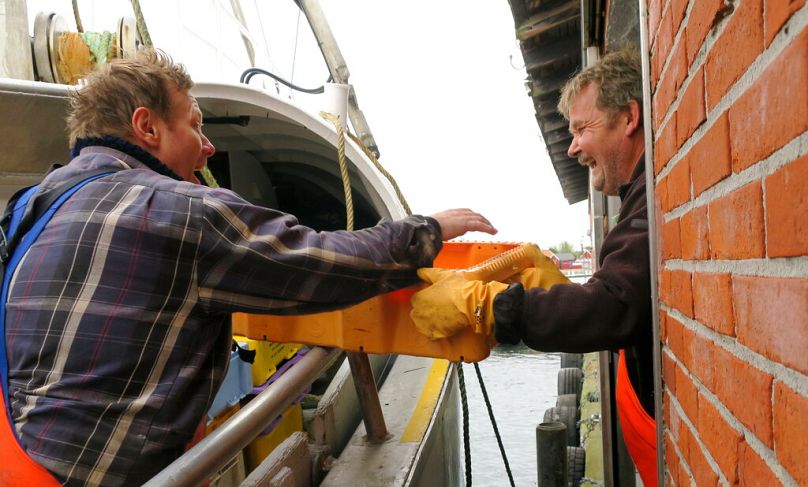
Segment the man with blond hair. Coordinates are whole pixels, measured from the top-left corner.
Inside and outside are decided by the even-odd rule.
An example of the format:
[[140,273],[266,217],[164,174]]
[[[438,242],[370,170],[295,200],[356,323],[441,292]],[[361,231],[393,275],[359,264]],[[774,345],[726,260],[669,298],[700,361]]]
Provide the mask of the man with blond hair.
[[22,260],[10,285],[6,316],[9,380],[6,400],[22,450],[65,485],[141,485],[181,455],[207,411],[225,373],[232,339],[228,316],[235,311],[286,314],[323,311],[343,307],[416,282],[416,268],[430,265],[442,242],[470,231],[496,232],[484,217],[469,210],[451,210],[428,217],[413,216],[353,232],[318,232],[299,224],[294,216],[250,204],[232,191],[201,186],[194,175],[216,151],[202,130],[202,112],[188,90],[194,85],[182,66],[159,52],[147,51],[130,60],[119,60],[99,67],[87,77],[85,86],[72,95],[68,124],[74,159],[67,165],[48,174],[38,190],[44,192],[80,173],[107,168],[111,173],[84,186],[60,207]]
[[[627,447],[646,486],[656,486],[656,440],[654,416],[654,396],[650,267],[645,182],[644,139],[642,116],[642,80],[638,53],[630,47],[604,56],[597,64],[582,71],[564,86],[558,108],[568,121],[573,138],[567,154],[589,168],[592,186],[608,195],[620,196],[622,202],[618,222],[605,238],[599,257],[599,269],[586,284],[557,284],[549,289],[536,287],[525,289],[522,283],[515,283],[491,297],[495,336],[499,343],[517,343],[521,340],[530,347],[540,351],[589,352],[608,349],[620,352],[616,392],[617,409]],[[414,319],[420,315],[419,307],[435,309],[452,307],[460,299],[445,290],[428,288],[415,295]],[[446,323],[421,323],[419,327],[439,326],[446,328]],[[470,322],[458,326],[472,326]]]

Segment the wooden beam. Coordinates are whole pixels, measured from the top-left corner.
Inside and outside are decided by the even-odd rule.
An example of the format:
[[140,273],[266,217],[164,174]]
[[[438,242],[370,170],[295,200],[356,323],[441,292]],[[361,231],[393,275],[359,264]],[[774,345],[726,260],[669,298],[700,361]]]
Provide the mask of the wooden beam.
[[520,41],[524,41],[560,25],[577,20],[580,16],[580,5],[578,1],[569,1],[557,6],[537,13],[529,18],[516,28],[517,37]]
[[581,44],[579,36],[566,36],[552,42],[536,45],[524,53],[525,65],[526,71],[530,72],[545,68],[566,58],[577,60],[580,64]]

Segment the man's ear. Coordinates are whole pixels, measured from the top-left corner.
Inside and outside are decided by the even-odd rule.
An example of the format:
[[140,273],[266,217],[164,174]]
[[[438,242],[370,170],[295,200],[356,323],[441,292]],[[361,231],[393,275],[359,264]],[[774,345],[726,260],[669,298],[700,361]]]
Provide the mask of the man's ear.
[[152,149],[159,146],[159,139],[160,135],[157,124],[157,119],[154,113],[146,107],[137,107],[133,113],[131,119],[133,142],[137,145],[139,145],[146,149]]
[[626,118],[625,135],[630,137],[635,134],[636,131],[642,127],[642,122],[641,118],[642,114],[640,104],[635,100],[629,100],[627,110],[625,110]]

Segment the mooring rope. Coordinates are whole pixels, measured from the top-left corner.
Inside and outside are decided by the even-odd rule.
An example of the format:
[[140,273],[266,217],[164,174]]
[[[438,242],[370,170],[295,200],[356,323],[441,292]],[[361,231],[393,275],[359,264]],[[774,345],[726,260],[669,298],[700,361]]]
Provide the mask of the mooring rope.
[[515,487],[513,477],[501,438],[492,408],[480,370],[479,364],[475,362],[474,365],[488,412],[495,434],[509,480],[511,487]]
[[461,401],[463,421],[463,437],[464,447],[465,469],[466,487],[472,487],[472,478],[471,457],[469,431],[469,419],[468,404],[462,362],[455,362],[458,375],[458,383],[461,397]]

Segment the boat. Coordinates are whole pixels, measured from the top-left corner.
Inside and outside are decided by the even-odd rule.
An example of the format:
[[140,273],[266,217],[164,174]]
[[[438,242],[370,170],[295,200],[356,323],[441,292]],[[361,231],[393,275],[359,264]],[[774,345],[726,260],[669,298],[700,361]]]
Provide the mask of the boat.
[[[216,485],[238,485],[272,473],[278,478],[295,479],[289,485],[347,485],[384,486],[457,485],[460,481],[458,377],[455,366],[446,360],[412,356],[366,355],[366,374],[358,377],[341,351],[313,347],[280,377],[152,481],[148,485],[194,485],[204,481]],[[171,35],[160,36],[155,28],[155,39],[171,39],[166,45],[154,44],[185,65],[196,80],[195,66],[216,63],[224,74],[219,80],[198,82],[192,90],[204,114],[206,134],[218,150],[208,164],[217,184],[231,188],[254,203],[268,205],[296,215],[302,223],[322,231],[343,228],[346,220],[337,148],[342,130],[315,110],[304,108],[280,94],[273,82],[241,84],[237,76],[262,61],[254,52],[255,42],[238,0],[194,4],[195,15],[188,17],[176,14],[189,4],[178,1],[144,4],[143,17],[153,29],[161,23],[172,29]],[[4,203],[18,188],[37,183],[50,164],[69,161],[64,118],[70,87],[64,83],[55,61],[59,36],[72,31],[70,2],[49,2],[45,6],[61,13],[28,11],[26,1],[0,1],[9,20],[5,56],[9,66],[0,75],[0,109],[5,115],[0,122],[5,146],[0,160],[0,199]],[[397,195],[397,188],[376,165],[372,137],[364,127],[357,138],[343,137],[353,199],[356,229],[372,225],[382,218],[400,218],[406,215],[406,204]],[[245,466],[242,449],[308,390],[302,413],[304,426],[267,452],[268,458],[251,472]],[[145,42],[128,2],[113,7],[81,3],[81,8],[106,23],[125,55]],[[336,104],[329,98],[327,110],[358,113],[355,103],[348,107],[344,89],[335,90],[343,94]],[[367,418],[365,399],[377,401],[381,417]],[[335,80],[348,83],[341,66],[331,66]],[[307,17],[316,16],[317,2],[306,1]],[[378,423],[382,419],[383,436],[377,439]],[[173,13],[157,19],[156,10]],[[220,36],[215,40],[206,35],[212,31]]]

